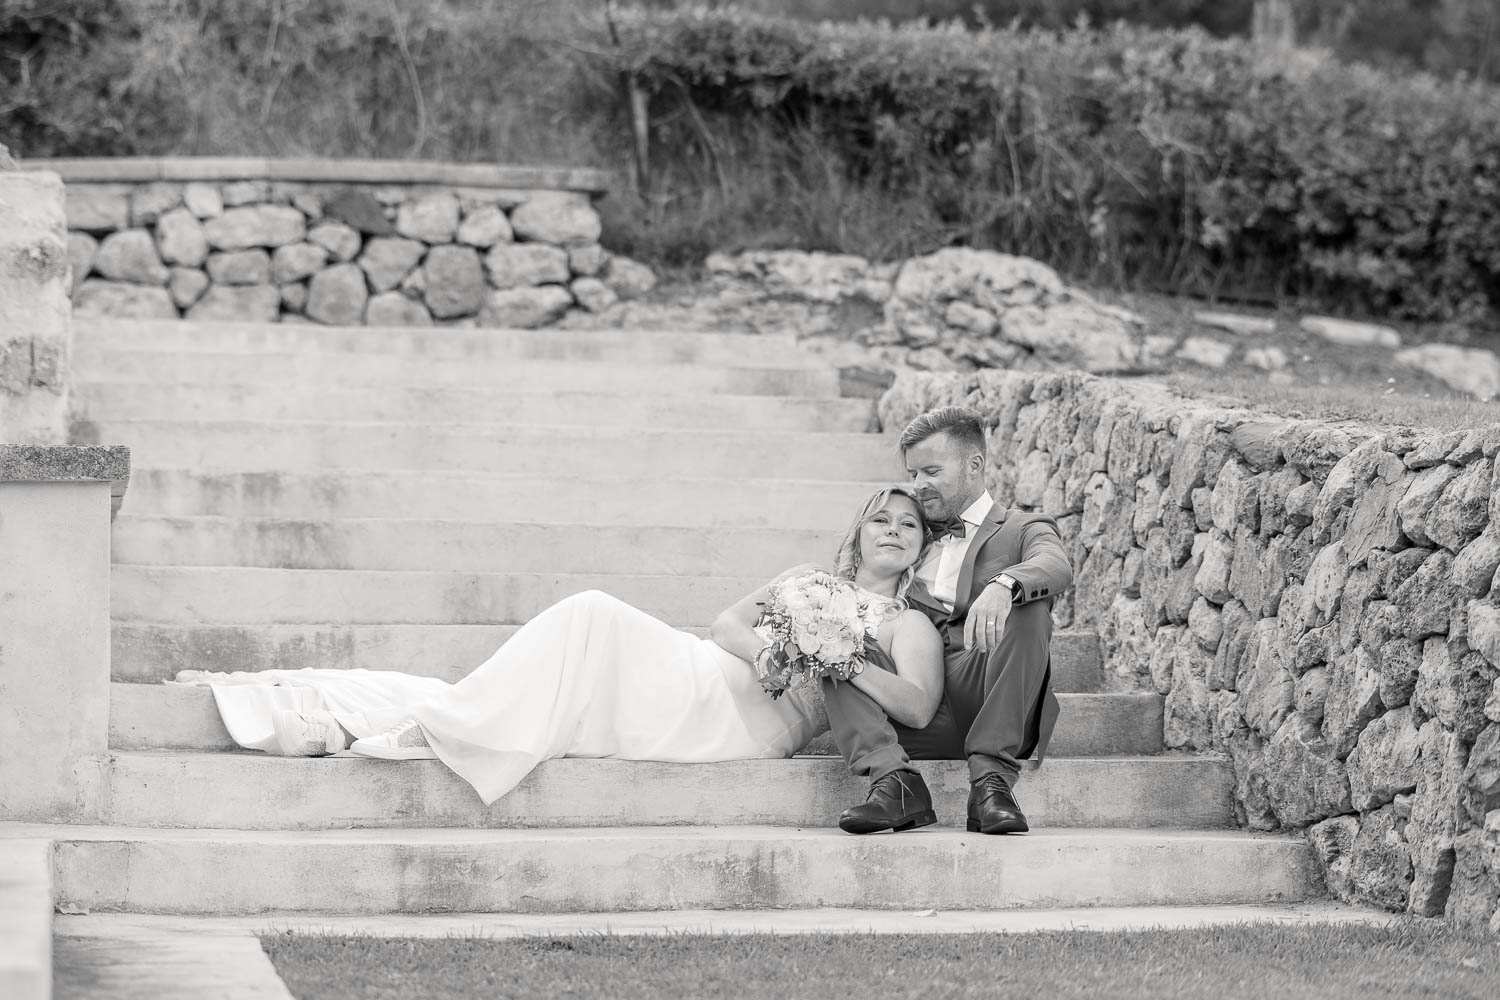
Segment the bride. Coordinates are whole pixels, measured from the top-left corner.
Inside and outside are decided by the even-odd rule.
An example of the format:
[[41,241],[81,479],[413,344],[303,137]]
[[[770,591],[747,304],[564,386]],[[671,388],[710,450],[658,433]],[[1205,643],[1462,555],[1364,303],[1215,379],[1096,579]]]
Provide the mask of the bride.
[[[479,667],[457,683],[387,671],[320,669],[227,673],[184,671],[177,681],[210,685],[228,731],[243,747],[288,755],[322,756],[343,751],[386,759],[439,759],[473,786],[487,805],[508,792],[541,760],[564,756],[690,762],[791,756],[826,725],[817,683],[800,683],[773,701],[757,680],[770,647],[754,627],[772,586],[769,582],[718,615],[708,639],[695,638],[597,590],[570,596],[537,615]],[[842,541],[833,573],[858,588],[863,626],[877,641],[866,645],[866,668],[850,680],[902,724],[921,729],[935,713],[942,693],[942,643],[925,614],[906,607],[904,595],[931,540],[921,508],[908,486],[882,488],[866,502]],[[814,567],[788,569],[779,579]]]

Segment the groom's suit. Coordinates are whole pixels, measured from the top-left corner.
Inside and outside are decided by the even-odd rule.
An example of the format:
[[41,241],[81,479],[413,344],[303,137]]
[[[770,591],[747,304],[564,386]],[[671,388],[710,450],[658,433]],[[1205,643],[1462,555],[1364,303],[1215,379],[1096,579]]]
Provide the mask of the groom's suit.
[[[1057,596],[1071,584],[1072,573],[1053,517],[1006,509],[995,503],[975,526],[960,567],[952,607],[932,595],[920,577],[907,594],[910,604],[928,614],[944,640],[945,688],[937,713],[925,729],[911,729],[891,720],[874,700],[850,683],[823,682],[831,729],[852,772],[875,779],[897,770],[912,770],[910,759],[969,759],[970,778],[997,771],[1013,784],[1023,760],[1043,756],[1058,713],[1058,703],[1050,688],[1051,608]],[[1014,601],[999,644],[986,652],[964,648],[964,624],[970,606],[988,584],[1004,572],[1020,584],[1021,596]],[[870,665],[891,670],[883,659],[873,659]],[[939,559],[938,544],[928,558]]]

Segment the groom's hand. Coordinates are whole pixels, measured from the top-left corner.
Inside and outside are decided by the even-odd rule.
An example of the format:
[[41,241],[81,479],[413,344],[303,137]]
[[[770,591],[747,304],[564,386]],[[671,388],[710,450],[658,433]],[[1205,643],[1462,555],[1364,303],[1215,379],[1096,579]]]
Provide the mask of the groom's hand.
[[966,649],[977,649],[986,652],[997,647],[1004,632],[1005,625],[1012,607],[1012,595],[1009,589],[992,582],[981,593],[970,607],[964,624],[964,643]]

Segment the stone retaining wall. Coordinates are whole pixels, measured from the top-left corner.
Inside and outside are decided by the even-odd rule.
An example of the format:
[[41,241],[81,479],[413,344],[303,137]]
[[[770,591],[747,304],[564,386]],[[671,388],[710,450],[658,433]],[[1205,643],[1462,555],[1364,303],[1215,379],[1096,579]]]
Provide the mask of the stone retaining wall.
[[534,327],[556,322],[570,310],[597,312],[651,289],[655,279],[648,267],[605,251],[593,198],[603,191],[608,177],[597,171],[366,161],[170,160],[32,161],[61,173],[67,182],[68,255],[73,273],[72,298],[77,313],[136,317],[415,326],[441,324]]
[[1151,688],[1166,696],[1165,738],[1171,748],[1226,752],[1234,762],[1238,819],[1251,830],[1306,829],[1333,890],[1344,898],[1500,928],[1500,578],[1500,425],[1449,434],[1281,419],[1186,401],[1159,387],[1077,375],[986,371],[963,375],[920,373],[901,376],[879,405],[885,427],[898,427],[928,406],[958,403],[978,408],[991,420],[991,488],[997,500],[1057,515],[1076,570],[1076,587],[1058,608],[1059,623],[1099,629],[1115,689]]

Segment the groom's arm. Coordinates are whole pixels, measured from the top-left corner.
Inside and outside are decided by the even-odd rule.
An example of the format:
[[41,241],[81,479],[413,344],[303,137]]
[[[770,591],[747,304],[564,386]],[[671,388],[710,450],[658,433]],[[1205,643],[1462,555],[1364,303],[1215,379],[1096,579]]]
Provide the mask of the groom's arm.
[[1059,595],[1072,584],[1073,572],[1061,539],[1055,527],[1047,521],[1036,521],[1023,528],[1021,551],[1021,561],[1004,569],[1003,573],[1016,581],[1019,592],[1014,599],[1015,605]]

